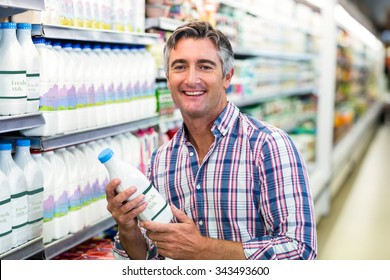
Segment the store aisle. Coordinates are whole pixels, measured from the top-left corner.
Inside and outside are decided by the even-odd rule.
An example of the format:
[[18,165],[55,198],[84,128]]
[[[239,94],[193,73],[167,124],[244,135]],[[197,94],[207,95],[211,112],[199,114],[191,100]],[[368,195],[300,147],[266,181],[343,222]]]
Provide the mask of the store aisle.
[[330,214],[322,219],[318,224],[318,259],[323,260],[341,260],[345,259],[356,260],[367,260],[390,259],[390,122],[379,127],[379,128],[373,140],[361,162],[356,167],[353,172],[332,203],[331,206]]

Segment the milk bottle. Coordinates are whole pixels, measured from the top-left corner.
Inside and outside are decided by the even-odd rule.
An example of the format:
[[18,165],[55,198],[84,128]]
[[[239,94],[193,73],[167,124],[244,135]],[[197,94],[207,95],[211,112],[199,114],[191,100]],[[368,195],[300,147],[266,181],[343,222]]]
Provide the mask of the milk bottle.
[[74,60],[71,54],[73,50],[71,42],[61,42],[62,50],[65,51],[61,54],[65,57],[65,83],[67,90],[67,97],[68,111],[69,113],[67,121],[69,130],[73,131],[78,129],[78,123],[77,116],[75,111],[77,103],[76,91],[75,82],[75,70],[78,64]]
[[76,109],[76,114],[79,126],[78,129],[83,129],[87,128],[89,122],[88,117],[86,105],[87,105],[87,99],[85,79],[85,74],[86,68],[84,62],[84,57],[83,57],[80,43],[73,43],[73,59],[78,62],[78,66],[74,69],[75,73],[74,78],[75,78],[76,96],[77,100]]
[[98,198],[98,173],[96,161],[94,159],[95,154],[93,150],[89,144],[84,143],[79,145],[80,148],[84,155],[85,164],[88,166],[88,175],[90,187],[89,193],[87,195],[89,196],[90,202],[87,207],[85,212],[86,222],[89,225],[96,221],[100,216],[97,202]]
[[71,232],[75,232],[76,228],[81,227],[83,228],[86,224],[85,217],[85,211],[84,202],[83,191],[88,183],[89,185],[89,180],[87,176],[87,168],[82,160],[82,153],[79,148],[75,146],[67,147],[68,151],[73,155],[75,161],[73,165],[74,169],[77,169],[77,175],[78,181],[77,186],[74,186],[74,188],[69,190],[69,204],[70,220],[73,216],[77,215],[73,212],[77,212],[78,226],[71,222],[70,229]]
[[68,122],[69,118],[68,101],[67,95],[66,72],[65,73],[66,67],[66,62],[67,64],[66,58],[64,55],[65,51],[63,50],[59,41],[54,41],[52,45],[54,50],[53,54],[55,54],[57,58],[57,69],[58,93],[57,98],[58,102],[57,111],[57,134],[60,134],[69,131],[71,123]]
[[54,195],[55,181],[56,179],[55,175],[54,168],[48,160],[44,157],[43,157],[41,152],[37,151],[32,151],[31,153],[32,157],[37,163],[41,170],[43,174],[44,183],[43,202],[43,240],[44,244],[49,243],[53,240],[54,232],[54,210],[55,206]]
[[84,217],[82,217],[83,214],[81,210],[82,205],[81,202],[81,194],[80,177],[79,166],[78,161],[75,155],[69,149],[58,149],[58,155],[62,157],[66,167],[68,176],[68,212],[70,224],[69,232],[73,233],[77,232],[83,229],[84,225]]
[[113,64],[112,70],[114,71],[113,74],[114,96],[114,110],[116,114],[116,122],[120,122],[119,121],[123,122],[124,114],[124,109],[123,105],[124,97],[124,91],[122,81],[122,74],[124,71],[123,63],[123,59],[119,45],[113,45],[111,53],[110,51],[111,60]]
[[58,95],[57,72],[57,65],[56,56],[52,54],[50,50],[52,47],[50,41],[43,38],[34,38],[33,41],[39,54],[40,63],[40,106],[39,111],[41,111],[45,121],[44,125],[34,128],[23,130],[20,132],[27,136],[51,136],[56,134],[57,130],[57,107],[58,101],[57,97]]
[[6,175],[8,179],[10,184],[10,188],[12,212],[12,247],[16,247],[26,242],[28,238],[29,234],[28,229],[28,210],[27,187],[27,182],[22,170],[19,167],[14,161],[11,155],[12,145],[8,143],[0,144],[0,170]]
[[137,186],[137,191],[129,199],[133,199],[141,194],[145,194],[145,200],[148,204],[147,208],[142,213],[137,216],[140,221],[155,221],[163,223],[169,223],[173,217],[171,210],[168,204],[158,191],[138,169],[131,165],[115,157],[114,152],[109,148],[102,151],[99,155],[99,160],[107,169],[111,180],[115,178],[121,178],[121,183],[116,190],[119,193],[132,186]]
[[29,113],[38,111],[39,107],[40,83],[40,77],[39,79],[40,72],[39,55],[37,50],[33,43],[31,36],[31,32],[32,26],[30,23],[17,23],[17,38],[19,43],[23,49],[26,61],[26,75],[27,85],[26,89],[27,95],[27,101],[26,112]]
[[88,128],[95,127],[97,123],[96,119],[95,104],[95,89],[93,80],[94,78],[94,71],[97,71],[93,67],[93,63],[91,55],[92,50],[90,45],[91,44],[87,43],[82,46],[82,51],[81,53],[83,57],[83,61],[85,69],[85,73],[84,78],[85,76],[86,96],[86,107],[88,123],[87,126]]
[[50,163],[53,167],[55,180],[54,181],[54,214],[53,227],[54,225],[53,239],[59,239],[65,236],[69,233],[69,227],[68,204],[68,192],[67,188],[68,184],[68,178],[65,165],[62,159],[53,151],[46,151],[43,155]]
[[87,157],[83,151],[82,148],[85,144],[80,144],[75,147],[78,148],[73,151],[75,155],[77,155],[80,165],[81,177],[83,180],[81,187],[82,199],[82,204],[83,212],[85,220],[85,226],[87,226],[91,225],[92,219],[93,214],[91,213],[92,209],[91,205],[92,201],[92,186],[93,182],[90,181],[90,170],[89,170]]
[[102,49],[100,44],[94,44],[91,56],[93,57],[92,62],[93,60],[94,74],[94,79],[93,77],[94,83],[95,92],[96,114],[96,125],[101,126],[107,123],[108,117],[108,112],[106,104],[107,104],[108,93],[106,94],[105,86],[106,72],[105,54],[102,53]]
[[8,22],[1,23],[2,35],[0,45],[0,90],[0,115],[14,115],[26,113],[27,101],[27,82],[26,71],[27,67],[24,52],[17,39],[16,34],[16,23]]
[[26,178],[27,184],[28,215],[28,223],[29,233],[28,240],[41,236],[43,231],[43,202],[44,182],[43,173],[38,165],[32,157],[30,153],[30,139],[16,139],[16,150],[14,160],[16,163],[22,170]]
[[107,205],[105,188],[109,181],[108,173],[106,168],[99,162],[98,157],[99,153],[103,150],[101,145],[96,141],[94,141],[90,143],[90,145],[94,152],[94,158],[96,161],[98,176],[98,202],[97,200],[98,207],[98,211],[101,218],[104,217],[108,216],[110,214],[107,209]]
[[0,169],[0,229],[0,254],[1,254],[11,249],[12,245],[12,208],[11,203],[10,184],[8,179],[4,173]]
[[106,94],[107,121],[108,124],[112,124],[116,122],[119,116],[115,110],[114,104],[115,100],[114,85],[114,74],[113,67],[115,66],[110,45],[106,44],[107,45],[104,45],[102,53],[104,58],[105,71],[104,80],[105,86],[104,86]]

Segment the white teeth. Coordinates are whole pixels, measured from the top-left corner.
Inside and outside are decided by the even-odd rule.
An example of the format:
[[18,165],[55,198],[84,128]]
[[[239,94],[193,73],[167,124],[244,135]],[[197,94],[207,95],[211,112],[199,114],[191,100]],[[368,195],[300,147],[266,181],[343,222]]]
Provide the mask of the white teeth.
[[191,92],[186,91],[184,92],[186,95],[195,96],[200,95],[204,93],[203,91],[199,91]]

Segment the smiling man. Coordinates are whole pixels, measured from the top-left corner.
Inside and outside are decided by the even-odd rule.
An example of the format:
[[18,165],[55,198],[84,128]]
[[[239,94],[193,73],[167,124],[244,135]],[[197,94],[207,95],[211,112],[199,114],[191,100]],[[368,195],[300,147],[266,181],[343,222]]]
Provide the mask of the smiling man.
[[150,221],[139,223],[135,217],[147,207],[142,195],[129,202],[124,201],[135,192],[135,186],[118,195],[115,190],[119,183],[119,179],[111,180],[106,189],[108,208],[119,227],[114,249],[117,258],[146,259],[170,258],[175,259],[315,259],[317,255],[316,231],[312,200],[306,167],[301,155],[286,133],[266,123],[241,113],[233,103],[227,101],[226,91],[234,73],[234,58],[232,48],[226,36],[205,22],[194,22],[179,27],[168,40],[164,49],[164,59],[167,82],[173,98],[183,117],[183,126],[169,142],[156,150],[152,157],[148,178],[171,205],[174,219],[169,225]]

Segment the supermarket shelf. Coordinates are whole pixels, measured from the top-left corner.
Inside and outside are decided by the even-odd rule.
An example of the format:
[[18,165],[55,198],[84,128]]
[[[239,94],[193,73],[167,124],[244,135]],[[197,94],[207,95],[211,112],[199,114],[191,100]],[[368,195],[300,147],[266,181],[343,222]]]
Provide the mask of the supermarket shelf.
[[38,237],[22,245],[12,249],[1,255],[0,254],[0,259],[3,260],[15,260],[28,259],[33,256],[42,252],[44,248],[43,243],[43,239],[42,237]]
[[261,57],[279,59],[283,60],[298,61],[309,61],[315,59],[317,56],[313,54],[305,53],[297,53],[285,51],[276,51],[258,50],[248,49],[239,47],[234,49],[234,53],[236,57],[240,58],[253,57]]
[[51,259],[60,254],[64,252],[69,250],[79,244],[101,233],[105,230],[108,229],[116,224],[113,218],[110,216],[100,220],[94,224],[74,234],[70,234],[65,237],[50,243],[44,247],[46,259]]
[[298,89],[284,90],[285,91],[276,90],[273,92],[269,92],[265,94],[255,94],[251,96],[228,96],[229,100],[231,100],[236,106],[241,107],[247,106],[264,102],[271,99],[278,98],[293,96],[305,95],[314,93],[317,91],[313,88],[296,88]]
[[12,15],[24,12],[28,10],[44,10],[44,0],[11,0],[13,1],[7,0],[0,0],[0,18],[5,17],[12,16]]
[[93,128],[87,130],[79,131],[73,133],[57,135],[49,137],[31,137],[31,146],[33,149],[46,150],[50,150],[54,149],[73,145],[77,144],[91,141],[131,131],[135,131],[139,129],[150,127],[158,124],[158,119],[157,114],[148,118],[141,119],[130,122],[107,126],[103,127]]
[[145,29],[151,29],[153,28],[168,31],[173,31],[178,27],[184,24],[186,22],[182,21],[168,18],[146,18],[145,27]]
[[32,113],[19,115],[9,116],[1,116],[0,119],[0,133],[11,132],[9,131],[14,131],[31,128],[46,124],[45,123],[44,118],[40,112],[36,112],[38,113]]
[[92,42],[109,43],[129,44],[136,45],[152,45],[158,43],[159,35],[157,34],[153,34],[130,32],[122,32],[107,30],[97,30],[85,28],[75,27],[71,27],[56,25],[49,25],[33,24],[32,36],[41,36],[47,38],[54,39],[75,40]]

